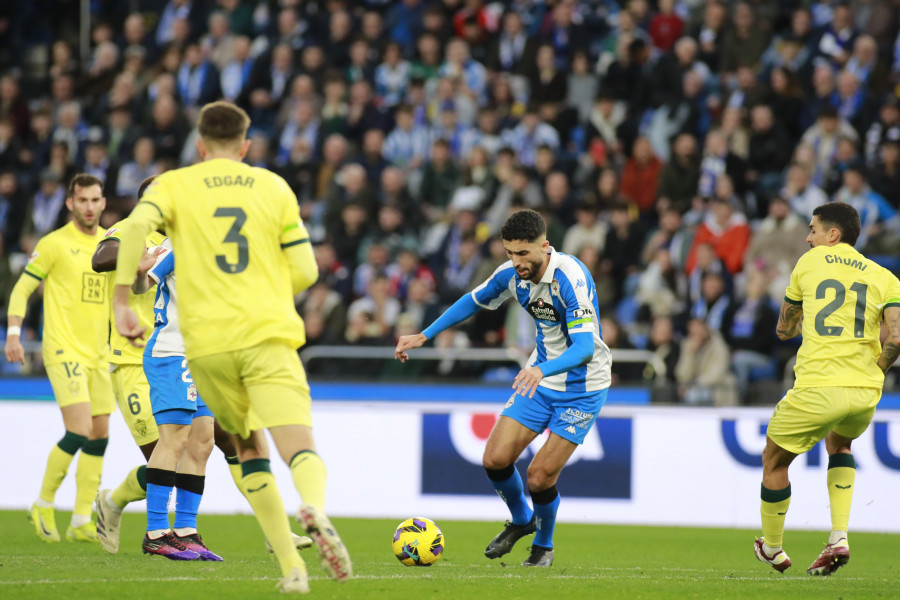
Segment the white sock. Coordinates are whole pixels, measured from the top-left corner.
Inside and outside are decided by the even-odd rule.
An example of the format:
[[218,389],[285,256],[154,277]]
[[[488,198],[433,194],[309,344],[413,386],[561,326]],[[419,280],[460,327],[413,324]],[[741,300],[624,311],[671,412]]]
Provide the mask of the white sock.
[[71,525],[74,529],[85,525],[91,522],[91,515],[83,515],[73,514],[71,518]]
[[829,537],[828,543],[833,544],[837,542],[842,539],[848,539],[848,531],[837,531],[832,531]]
[[174,533],[180,537],[196,534],[198,529],[189,527],[187,528],[178,528],[174,529]]
[[782,550],[782,546],[774,547],[770,546],[763,541],[763,548],[766,554],[771,557],[777,552]]
[[42,499],[38,498],[35,503],[36,506],[40,508],[52,508],[53,504],[42,500]]
[[155,530],[147,531],[147,535],[150,539],[154,540],[159,538],[168,533],[169,533],[169,529],[161,529]]

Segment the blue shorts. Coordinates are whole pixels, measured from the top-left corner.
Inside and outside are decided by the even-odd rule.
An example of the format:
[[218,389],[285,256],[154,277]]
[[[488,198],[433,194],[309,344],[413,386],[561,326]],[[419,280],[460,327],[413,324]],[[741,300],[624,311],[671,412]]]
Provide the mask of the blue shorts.
[[514,394],[507,403],[500,415],[509,417],[539,434],[549,427],[551,432],[576,444],[582,444],[605,402],[607,397],[607,389],[588,392],[559,392],[539,386],[533,398]]
[[158,425],[167,424],[190,425],[195,417],[214,416],[197,392],[185,358],[177,356],[169,357],[144,357],[144,369],[150,388],[150,399],[154,417]]

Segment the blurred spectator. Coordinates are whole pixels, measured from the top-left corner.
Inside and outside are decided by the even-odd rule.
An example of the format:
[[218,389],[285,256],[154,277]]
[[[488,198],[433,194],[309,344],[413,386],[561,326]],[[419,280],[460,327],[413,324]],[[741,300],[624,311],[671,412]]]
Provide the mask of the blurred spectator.
[[736,376],[739,398],[745,398],[748,386],[751,380],[753,369],[762,369],[773,365],[774,332],[778,318],[767,291],[767,280],[761,271],[750,270],[746,283],[745,296],[743,301],[731,305],[724,316],[722,324],[722,331],[726,342],[731,349],[731,367]]
[[678,362],[675,371],[681,398],[686,405],[709,405],[728,406],[736,404],[734,393],[734,380],[729,370],[729,353],[728,348],[720,333],[714,329],[710,328],[704,320],[694,318],[689,322],[687,335],[681,343]]
[[869,179],[872,189],[886,199],[894,209],[900,208],[900,195],[896,194],[900,187],[900,141],[887,141],[881,145],[880,154],[880,159],[871,174]]
[[843,186],[836,194],[833,200],[846,202],[852,205],[860,215],[861,231],[855,247],[861,251],[880,254],[895,254],[900,248],[897,244],[899,222],[897,211],[879,194],[867,184],[863,167],[858,164],[852,164],[843,172]]
[[497,72],[511,73],[522,76],[529,76],[535,62],[536,46],[536,39],[529,36],[524,29],[521,16],[516,12],[511,10],[504,13],[502,20],[502,31],[496,36],[488,51],[485,65],[490,71]]
[[377,129],[385,133],[390,129],[389,119],[385,112],[376,105],[372,97],[372,90],[370,84],[364,80],[353,82],[350,89],[349,111],[347,118],[347,138],[358,143],[369,130]]
[[552,44],[543,44],[537,48],[535,70],[530,78],[530,97],[531,101],[539,104],[548,101],[561,102],[566,99],[568,92],[568,81],[566,73],[557,69],[555,59],[554,48]]
[[816,123],[803,134],[801,144],[812,147],[814,151],[815,167],[816,171],[813,175],[813,182],[822,182],[825,173],[831,165],[834,156],[837,150],[838,139],[843,136],[853,140],[859,139],[857,133],[849,123],[839,117],[838,111],[833,106],[825,106],[819,113]]
[[715,193],[716,184],[720,176],[724,174],[729,176],[737,194],[742,196],[745,190],[744,183],[744,177],[746,169],[746,162],[729,149],[726,135],[722,129],[714,129],[707,134],[703,159],[700,164],[698,186],[697,192],[701,198],[707,199],[712,197]]
[[684,29],[684,24],[682,20],[675,12],[675,4],[674,0],[659,0],[659,12],[652,18],[648,32],[653,42],[655,47],[663,51],[669,50],[681,36]]
[[149,138],[144,137],[137,140],[134,146],[133,159],[123,164],[119,172],[115,189],[116,195],[122,198],[126,198],[136,201],[138,189],[142,181],[148,177],[160,174],[162,170],[155,161],[153,140]]
[[291,116],[285,125],[279,139],[275,162],[280,166],[285,166],[290,159],[293,163],[310,161],[317,155],[320,137],[319,133],[320,125],[320,120],[313,106],[308,102],[298,102],[295,107]]
[[410,64],[403,59],[400,44],[391,42],[385,48],[383,61],[375,70],[374,77],[376,94],[381,98],[385,106],[391,108],[397,105],[403,100],[410,76]]
[[500,228],[513,209],[518,207],[533,208],[539,207],[543,201],[540,189],[531,179],[528,169],[521,165],[516,165],[512,170],[507,180],[501,184],[493,203],[487,211],[486,220],[489,229],[492,234],[499,233]]
[[739,67],[755,65],[761,57],[768,43],[768,36],[756,22],[753,6],[747,2],[739,2],[734,5],[732,17],[733,21],[733,27],[727,30],[723,36],[719,68],[727,78],[734,74]]
[[721,258],[729,272],[733,274],[740,272],[743,264],[743,258],[750,241],[751,232],[744,214],[739,211],[738,202],[734,196],[730,181],[725,175],[718,180],[717,187],[721,193],[716,195],[711,201],[708,214],[697,230],[686,265],[687,271],[691,273],[696,263],[696,248],[704,243],[712,246],[717,256]]
[[419,168],[428,156],[429,133],[425,127],[414,125],[412,108],[408,105],[400,105],[396,113],[396,126],[385,139],[383,154],[386,159],[394,165],[409,171]]
[[229,60],[220,65],[220,87],[223,97],[229,101],[236,102],[250,79],[253,68],[254,61],[250,54],[250,39],[245,36],[239,36],[234,39],[232,50]]
[[648,349],[664,364],[666,381],[675,383],[676,379],[676,367],[679,361],[680,347],[674,337],[674,327],[670,317],[660,316],[652,319]]
[[373,191],[369,186],[364,168],[357,164],[348,164],[341,169],[330,185],[325,198],[325,212],[324,221],[326,230],[330,233],[338,230],[346,207],[351,205],[364,209],[366,222],[372,222],[376,216],[376,201]]
[[366,207],[353,203],[344,206],[340,212],[340,221],[332,230],[328,230],[328,237],[333,247],[337,260],[341,265],[350,270],[355,268],[357,261],[357,254],[360,245],[367,234],[369,219]]
[[111,162],[108,156],[106,143],[100,131],[96,131],[90,139],[86,147],[85,158],[81,171],[96,177],[102,182],[104,190],[110,190],[117,189],[117,183],[118,167]]
[[445,61],[439,72],[439,77],[456,79],[459,83],[461,93],[467,96],[473,101],[480,103],[487,99],[487,72],[483,65],[471,58],[468,43],[464,40],[457,38],[447,43]]
[[611,206],[609,219],[610,227],[606,237],[606,242],[601,256],[603,264],[603,271],[610,274],[616,285],[616,300],[621,299],[626,292],[627,280],[639,274],[641,250],[644,242],[644,235],[640,224],[631,220],[628,205],[620,202]]
[[[327,280],[321,278],[302,295],[302,299],[297,304],[297,309],[303,318],[306,326],[308,341],[311,336],[316,343],[325,344],[336,344],[342,341],[341,333],[346,329],[347,308],[343,298],[338,292],[331,288]],[[310,322],[313,322],[313,332],[310,336]]]
[[590,202],[581,202],[575,206],[575,216],[576,222],[567,229],[562,248],[562,252],[576,257],[586,245],[595,249],[599,254],[604,248],[608,227],[607,223],[599,219],[599,206]]
[[781,195],[773,198],[769,204],[768,215],[758,226],[754,232],[751,242],[744,257],[744,264],[748,267],[763,272],[770,281],[769,293],[772,298],[780,298],[788,285],[790,275],[797,260],[810,248],[806,241],[809,222],[805,217],[801,219],[791,208],[785,196]]
[[673,153],[671,159],[662,169],[659,176],[659,185],[657,191],[659,198],[667,200],[668,204],[684,212],[691,203],[697,193],[700,174],[700,168],[697,158],[697,148],[695,138],[686,132],[676,137],[673,146]]
[[780,194],[789,202],[791,210],[806,221],[805,225],[807,225],[815,208],[827,202],[828,198],[822,189],[811,183],[811,175],[806,167],[796,162],[791,164],[788,170],[785,186]]
[[825,28],[819,40],[816,48],[819,55],[829,60],[835,68],[842,68],[849,60],[857,34],[853,26],[849,4],[839,3],[834,6],[830,22]]
[[178,89],[179,96],[187,108],[198,108],[205,104],[217,99],[221,96],[219,69],[206,57],[199,44],[189,44],[185,50],[183,62],[177,73]]
[[66,222],[67,212],[65,205],[66,191],[60,176],[55,170],[45,169],[40,176],[40,187],[33,199],[30,214],[30,223],[26,222],[25,231],[36,237],[40,237],[61,226]]
[[635,204],[642,214],[647,214],[653,209],[657,195],[657,189],[662,169],[662,163],[655,155],[648,139],[640,136],[634,143],[632,155],[626,163],[622,174],[621,189],[622,195]]
[[[790,158],[791,143],[785,131],[776,125],[771,108],[766,105],[757,105],[751,111],[751,133],[749,143],[748,168],[746,175],[747,179],[759,196],[766,197],[776,194],[782,185],[782,172]],[[756,213],[750,216],[757,217]]]
[[420,202],[425,208],[426,212],[443,212],[450,202],[452,195],[459,185],[460,173],[450,154],[450,144],[447,140],[438,138],[432,143],[431,148],[430,160],[425,165],[419,193]]
[[683,303],[680,299],[685,297],[687,288],[686,281],[682,271],[673,264],[671,255],[668,249],[659,247],[654,254],[652,259],[640,275],[635,294],[635,299],[639,307],[637,319],[645,321],[652,317],[667,316],[671,317],[684,309]]
[[28,129],[30,113],[27,103],[22,96],[19,82],[11,73],[0,77],[0,117],[8,118],[12,124],[16,135],[24,137]]
[[3,239],[3,244],[0,248],[0,257],[17,247],[24,223],[27,217],[28,201],[20,188],[14,171],[0,171],[0,235]]
[[187,126],[186,119],[177,112],[177,105],[173,97],[168,95],[158,97],[152,107],[152,122],[144,133],[152,138],[157,158],[177,161],[190,128]]
[[391,40],[406,47],[412,46],[422,29],[422,24],[426,6],[422,0],[402,0],[393,5],[386,14],[384,26],[388,33]]
[[418,239],[413,233],[412,229],[406,224],[403,212],[397,206],[385,205],[379,208],[377,214],[377,224],[372,228],[360,246],[359,254],[361,258],[367,255],[369,247],[374,244],[379,244],[387,250],[389,260],[395,262],[402,251],[409,251],[417,249],[419,245]]
[[872,167],[878,162],[878,152],[882,145],[888,142],[900,143],[900,99],[892,93],[881,106],[879,118],[873,122],[865,136],[865,158],[868,166]]

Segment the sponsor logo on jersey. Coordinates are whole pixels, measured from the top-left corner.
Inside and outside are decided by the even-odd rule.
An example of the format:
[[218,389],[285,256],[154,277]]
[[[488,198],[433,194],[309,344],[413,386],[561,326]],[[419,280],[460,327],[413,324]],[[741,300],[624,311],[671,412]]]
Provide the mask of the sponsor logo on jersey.
[[[498,418],[497,414],[461,410],[448,413],[422,415],[421,469],[422,493],[439,495],[490,496],[496,493],[484,476],[482,458],[486,442]],[[567,497],[630,499],[632,492],[632,418],[600,418],[587,434],[583,444],[578,446],[568,462],[563,475]],[[549,432],[543,432],[521,455],[518,462],[524,468],[547,439]],[[577,431],[577,425],[570,426]]]
[[558,322],[560,321],[560,314],[552,304],[553,303],[545,302],[543,299],[539,298],[535,301],[530,303],[527,308],[528,312],[535,318],[543,321]]
[[37,251],[33,251],[29,258],[29,263],[33,262],[34,261],[38,258],[39,254]]
[[104,236],[106,238],[112,237],[121,230],[118,228],[112,228],[108,230]]
[[578,318],[592,316],[594,311],[590,308],[584,308],[582,309],[577,309],[573,312],[573,316],[576,320]]
[[565,428],[565,432],[566,431],[571,434],[574,435],[576,434],[576,430],[573,426],[569,426]]

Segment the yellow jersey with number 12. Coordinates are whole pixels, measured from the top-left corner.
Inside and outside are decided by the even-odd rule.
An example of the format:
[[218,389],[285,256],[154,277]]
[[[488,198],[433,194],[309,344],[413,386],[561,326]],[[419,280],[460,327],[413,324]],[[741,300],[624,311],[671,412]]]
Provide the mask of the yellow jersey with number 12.
[[45,282],[43,302],[44,318],[42,345],[44,364],[50,366],[66,362],[78,362],[88,368],[106,368],[109,313],[110,308],[107,292],[107,277],[92,270],[91,261],[95,248],[106,232],[100,227],[94,235],[86,234],[77,229],[72,221],[64,226],[44,236],[38,243],[25,268],[25,274]]
[[173,245],[178,279],[178,310],[187,356],[191,358],[252,347],[267,341],[281,341],[296,349],[306,341],[303,323],[295,309],[289,266],[282,248],[310,241],[300,218],[297,199],[284,180],[271,172],[228,159],[213,159],[161,174],[146,191],[140,204],[153,206],[163,217],[166,231]]
[[865,257],[848,244],[842,243],[835,246],[819,246],[810,250],[800,258],[792,273],[784,301],[803,306],[802,336],[803,340],[797,355],[795,388],[822,387],[865,387],[882,389],[885,377],[876,362],[881,352],[880,335],[883,309],[889,306],[900,306],[900,282],[892,273]]
[[[135,347],[119,334],[116,328],[114,313],[110,310],[109,362],[116,365],[130,364],[135,365],[143,365],[143,348]],[[140,295],[129,294],[129,304],[137,316],[141,326],[146,327],[147,332],[144,337],[148,339],[154,328],[154,314],[153,309],[155,298],[155,287]],[[164,234],[154,231],[146,237],[145,246],[151,248],[160,245],[165,238]],[[120,221],[109,228],[102,241],[113,240],[118,241],[123,221]],[[106,273],[108,294],[111,309],[115,285],[115,271]]]

